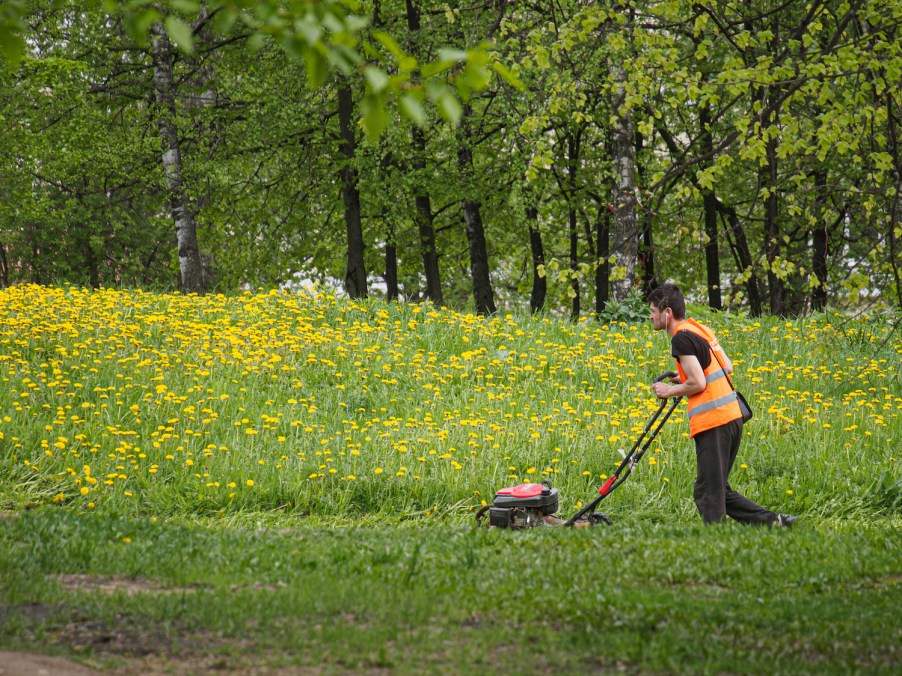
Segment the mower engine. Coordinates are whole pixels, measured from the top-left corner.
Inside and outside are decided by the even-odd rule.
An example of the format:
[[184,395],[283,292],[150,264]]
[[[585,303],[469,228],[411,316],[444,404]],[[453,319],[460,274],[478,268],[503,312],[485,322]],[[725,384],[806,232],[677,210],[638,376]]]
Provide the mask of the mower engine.
[[489,527],[522,529],[546,525],[545,517],[553,514],[558,508],[559,498],[557,489],[551,487],[550,482],[544,480],[541,484],[527,483],[498,490],[492,504],[482,508],[477,515],[477,520],[484,516],[486,509],[489,514]]

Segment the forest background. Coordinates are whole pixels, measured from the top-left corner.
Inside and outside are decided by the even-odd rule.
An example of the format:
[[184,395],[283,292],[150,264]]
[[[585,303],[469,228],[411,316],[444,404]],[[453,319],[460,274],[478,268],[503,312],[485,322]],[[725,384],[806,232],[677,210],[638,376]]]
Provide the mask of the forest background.
[[902,5],[894,0],[699,3],[680,0],[509,2],[502,0],[278,3],[231,0],[113,3],[22,0],[4,3],[0,25],[5,67],[0,75],[0,281],[127,286],[200,292],[316,281],[344,287],[349,296],[421,299],[488,314],[502,307],[526,307],[578,317],[667,279],[677,280],[693,298],[714,308],[741,307],[753,314],[798,314],[827,307],[902,306],[899,113],[902,55],[898,33]]

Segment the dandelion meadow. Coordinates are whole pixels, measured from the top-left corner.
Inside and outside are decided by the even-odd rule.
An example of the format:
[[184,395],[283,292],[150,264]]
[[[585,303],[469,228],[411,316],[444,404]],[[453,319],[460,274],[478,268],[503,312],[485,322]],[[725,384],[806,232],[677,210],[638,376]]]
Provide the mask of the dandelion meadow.
[[[339,299],[326,293],[264,292],[199,296],[22,285],[0,291],[0,501],[5,515],[0,532],[0,646],[75,657],[97,668],[122,671],[312,667],[334,673],[374,670],[451,672],[515,667],[526,673],[634,671],[894,671],[899,667],[902,497],[902,336],[890,318],[820,314],[794,321],[692,312],[715,329],[737,368],[735,383],[755,408],[732,484],[769,508],[801,517],[794,531],[700,526],[691,497],[695,465],[683,405],[669,421],[627,483],[603,504],[614,526],[574,530],[490,531],[473,527],[473,513],[502,486],[547,479],[561,490],[563,517],[591,499],[658,406],[648,384],[672,365],[667,342],[649,326],[503,314],[488,318],[430,306]],[[115,626],[122,641],[96,639]]]

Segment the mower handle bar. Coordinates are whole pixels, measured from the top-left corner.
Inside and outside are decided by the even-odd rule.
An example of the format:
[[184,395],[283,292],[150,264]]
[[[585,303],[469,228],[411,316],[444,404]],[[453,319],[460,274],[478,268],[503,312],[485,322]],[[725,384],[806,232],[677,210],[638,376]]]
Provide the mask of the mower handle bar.
[[[580,518],[594,509],[611,492],[626,480],[635,464],[645,453],[681,400],[681,397],[674,397],[664,417],[658,420],[667,405],[667,399],[661,399],[659,406],[615,472],[599,490],[599,496],[583,508],[563,525],[569,528]],[[679,376],[676,372],[668,371],[656,376],[654,383]],[[646,441],[646,436],[656,421],[659,421]]]

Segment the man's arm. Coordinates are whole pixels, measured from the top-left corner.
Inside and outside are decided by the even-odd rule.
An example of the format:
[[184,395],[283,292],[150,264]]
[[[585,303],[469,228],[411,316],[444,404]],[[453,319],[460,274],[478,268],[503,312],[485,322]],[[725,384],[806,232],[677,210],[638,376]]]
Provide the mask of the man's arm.
[[733,366],[732,362],[728,356],[725,352],[722,347],[718,347],[720,361],[722,366],[730,376],[733,372]]
[[655,395],[662,399],[679,396],[684,396],[688,397],[702,392],[706,387],[706,381],[702,367],[697,357],[690,355],[682,355],[677,358],[686,376],[686,381],[680,384],[669,384],[661,381],[652,385]]

